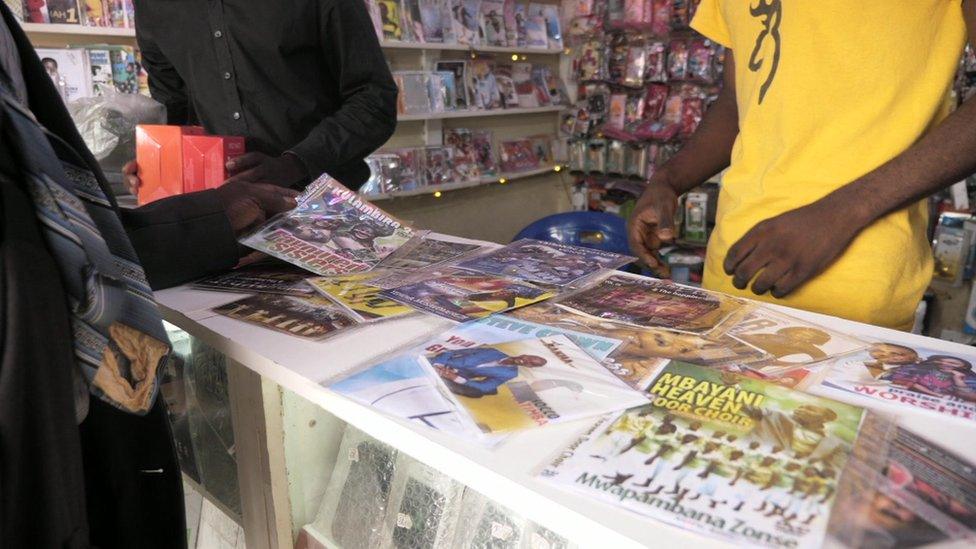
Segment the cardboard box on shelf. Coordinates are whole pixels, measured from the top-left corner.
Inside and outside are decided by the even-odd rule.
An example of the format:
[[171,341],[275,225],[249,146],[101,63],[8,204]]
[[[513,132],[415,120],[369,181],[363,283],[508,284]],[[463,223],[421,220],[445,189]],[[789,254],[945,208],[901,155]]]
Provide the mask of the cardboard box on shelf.
[[218,187],[227,179],[226,164],[229,159],[245,154],[245,141],[244,137],[227,136],[183,135],[182,139],[183,147],[183,192],[189,193]]

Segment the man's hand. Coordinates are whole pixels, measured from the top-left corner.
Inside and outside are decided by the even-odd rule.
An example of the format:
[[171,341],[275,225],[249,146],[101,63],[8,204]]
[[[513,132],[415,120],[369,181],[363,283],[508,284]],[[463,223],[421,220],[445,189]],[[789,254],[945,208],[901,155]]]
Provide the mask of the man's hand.
[[456,369],[439,364],[434,364],[433,366],[435,370],[442,378],[459,383],[463,383],[463,378],[460,377]]
[[138,175],[138,165],[135,160],[131,160],[122,167],[122,173],[124,182],[130,193],[134,196],[138,196],[138,190],[141,185],[141,181]]
[[843,253],[862,227],[853,217],[845,215],[845,209],[825,199],[760,222],[731,247],[723,265],[726,274],[733,276],[733,285],[740,290],[745,289],[752,280],[752,291],[759,296],[769,291],[773,297],[782,298],[825,270],[839,256]]
[[227,216],[235,233],[240,234],[250,228],[263,222],[272,215],[293,209],[297,206],[296,198],[299,194],[293,190],[271,184],[239,182],[229,182],[214,190],[223,205]]
[[301,160],[296,155],[285,153],[275,158],[259,152],[250,152],[227,161],[226,168],[230,176],[225,184],[235,182],[270,183],[285,187],[295,184],[307,177],[307,171]]
[[658,251],[663,244],[673,241],[675,236],[674,215],[677,208],[678,193],[667,183],[651,181],[637,202],[628,224],[628,238],[631,250],[651,269],[663,275],[668,273],[667,265],[659,258]]

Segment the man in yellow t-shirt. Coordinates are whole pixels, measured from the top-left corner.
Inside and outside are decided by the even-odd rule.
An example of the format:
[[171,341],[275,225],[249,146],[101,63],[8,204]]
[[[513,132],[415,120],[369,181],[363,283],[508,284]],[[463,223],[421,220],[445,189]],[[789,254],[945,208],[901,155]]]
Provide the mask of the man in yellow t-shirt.
[[742,296],[751,291],[772,302],[890,327],[910,328],[915,308],[929,282],[933,266],[927,235],[926,197],[976,171],[976,100],[967,102],[951,114],[950,87],[967,37],[976,38],[976,0],[817,0],[703,0],[691,26],[729,49],[723,91],[685,147],[653,176],[632,217],[629,230],[632,249],[651,267],[661,266],[656,249],[672,238],[676,197],[725,169],[715,229],[708,247],[704,287]]

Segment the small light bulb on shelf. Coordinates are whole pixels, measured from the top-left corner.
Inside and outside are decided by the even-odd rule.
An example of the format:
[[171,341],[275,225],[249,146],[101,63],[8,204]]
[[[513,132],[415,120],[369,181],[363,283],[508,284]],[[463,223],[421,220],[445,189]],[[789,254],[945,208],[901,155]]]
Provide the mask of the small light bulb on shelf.
[[512,61],[518,61],[519,57],[518,54],[514,54],[514,52],[511,57],[512,59]]
[[553,170],[558,173],[559,172],[562,170],[562,166],[560,165],[555,165],[557,166],[554,166]]
[[504,178],[500,178],[498,182],[500,183],[498,184],[505,184],[509,181],[507,179],[503,177]]
[[442,192],[441,191],[437,191],[433,193],[433,195],[435,198],[439,198],[442,196]]

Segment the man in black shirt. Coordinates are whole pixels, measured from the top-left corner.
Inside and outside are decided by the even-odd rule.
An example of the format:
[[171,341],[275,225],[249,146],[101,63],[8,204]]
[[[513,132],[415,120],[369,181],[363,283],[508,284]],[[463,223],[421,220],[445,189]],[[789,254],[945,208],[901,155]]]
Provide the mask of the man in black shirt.
[[[135,0],[137,36],[153,97],[166,106],[170,124],[200,123],[212,134],[245,136],[249,153],[229,163],[228,170],[234,180],[270,182],[290,186],[325,173],[355,189],[370,176],[363,158],[381,146],[395,130],[397,91],[363,0],[298,0],[257,2],[249,0]],[[130,185],[139,183],[130,167]]]

